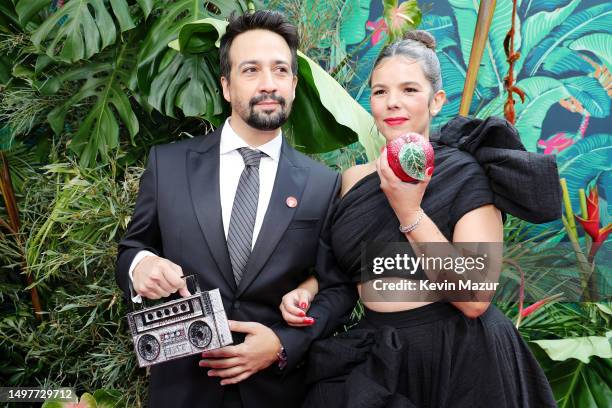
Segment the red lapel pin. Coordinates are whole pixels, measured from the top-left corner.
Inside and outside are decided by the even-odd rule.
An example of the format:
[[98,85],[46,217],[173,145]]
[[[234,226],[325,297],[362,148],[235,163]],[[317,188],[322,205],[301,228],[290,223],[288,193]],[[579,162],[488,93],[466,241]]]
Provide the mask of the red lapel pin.
[[288,196],[286,200],[286,205],[290,208],[294,208],[297,206],[298,202],[296,198],[292,196]]

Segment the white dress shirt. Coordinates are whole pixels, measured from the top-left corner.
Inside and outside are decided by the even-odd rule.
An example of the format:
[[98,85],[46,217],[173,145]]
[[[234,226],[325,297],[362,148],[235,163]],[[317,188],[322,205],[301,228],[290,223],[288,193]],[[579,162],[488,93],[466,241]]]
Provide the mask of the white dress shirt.
[[[258,204],[255,221],[251,248],[253,248],[259,234],[268,207],[274,184],[279,161],[282,143],[282,134],[280,130],[278,135],[268,142],[258,147],[250,147],[232,128],[228,117],[221,131],[220,148],[219,174],[220,198],[224,231],[226,239],[227,239],[234,200],[240,177],[245,166],[244,161],[237,149],[244,147],[248,147],[259,150],[267,155],[261,158],[259,169],[260,186]],[[137,253],[132,262],[129,269],[130,280],[133,281],[133,271],[138,263],[146,256],[156,255],[149,251],[143,250]],[[132,301],[138,303],[142,301],[140,295],[132,296]]]

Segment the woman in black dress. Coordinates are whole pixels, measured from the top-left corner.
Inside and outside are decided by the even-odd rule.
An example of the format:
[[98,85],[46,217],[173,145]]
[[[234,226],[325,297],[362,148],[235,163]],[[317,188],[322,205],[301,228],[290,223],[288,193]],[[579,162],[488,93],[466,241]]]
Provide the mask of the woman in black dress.
[[[443,127],[440,133],[430,138],[429,129],[431,118],[439,112],[445,100],[433,36],[423,31],[411,31],[402,40],[385,47],[375,63],[371,78],[371,109],[378,128],[388,141],[408,132],[417,132],[430,139],[435,151],[435,172],[427,168],[425,180],[414,184],[402,182],[388,166],[385,150],[376,162],[349,168],[343,175],[342,196],[331,220],[331,242],[338,264],[357,285],[364,305],[364,316],[358,325],[334,337],[314,342],[308,364],[310,388],[304,407],[471,407],[556,407],[547,378],[511,321],[489,302],[435,302],[425,301],[373,302],[364,297],[367,283],[361,277],[361,250],[363,242],[408,242],[413,246],[418,243],[503,242],[503,211],[533,222],[544,222],[560,216],[560,199],[556,167],[553,159],[525,152],[515,129],[503,119],[476,120],[456,118]],[[287,322],[295,327],[316,324],[316,316],[305,317],[309,304],[317,290],[317,280],[312,277],[282,299],[281,310]],[[410,232],[400,233],[399,226],[407,227]]]

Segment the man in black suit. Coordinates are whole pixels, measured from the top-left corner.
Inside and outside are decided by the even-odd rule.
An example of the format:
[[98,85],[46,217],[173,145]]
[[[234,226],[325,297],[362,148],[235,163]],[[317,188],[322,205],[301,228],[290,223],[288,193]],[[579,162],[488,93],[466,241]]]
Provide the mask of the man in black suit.
[[[151,149],[146,170],[142,176],[136,207],[127,232],[120,243],[116,277],[121,289],[136,302],[140,296],[154,299],[189,294],[182,275],[195,274],[203,290],[220,289],[235,344],[222,349],[153,366],[151,370],[148,407],[298,407],[305,391],[303,360],[310,343],[316,338],[329,335],[347,316],[356,300],[355,287],[338,271],[327,242],[329,233],[328,220],[340,187],[340,176],[295,150],[282,137],[280,127],[287,120],[295,94],[297,79],[297,31],[278,12],[259,11],[232,19],[221,41],[220,54],[223,94],[232,107],[231,116],[222,127],[207,135]],[[305,317],[306,328],[290,328],[282,319],[279,308],[282,296],[305,280],[314,267],[321,286]]]

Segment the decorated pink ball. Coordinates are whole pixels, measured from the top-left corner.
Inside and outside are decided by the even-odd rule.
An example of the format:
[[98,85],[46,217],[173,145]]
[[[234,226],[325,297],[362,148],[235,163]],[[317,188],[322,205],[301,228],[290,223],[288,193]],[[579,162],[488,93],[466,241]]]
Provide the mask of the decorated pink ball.
[[412,132],[403,135],[387,143],[387,157],[389,165],[398,178],[405,182],[415,182],[425,180],[425,170],[430,167],[434,168],[434,151],[432,146],[425,137],[417,133]]

